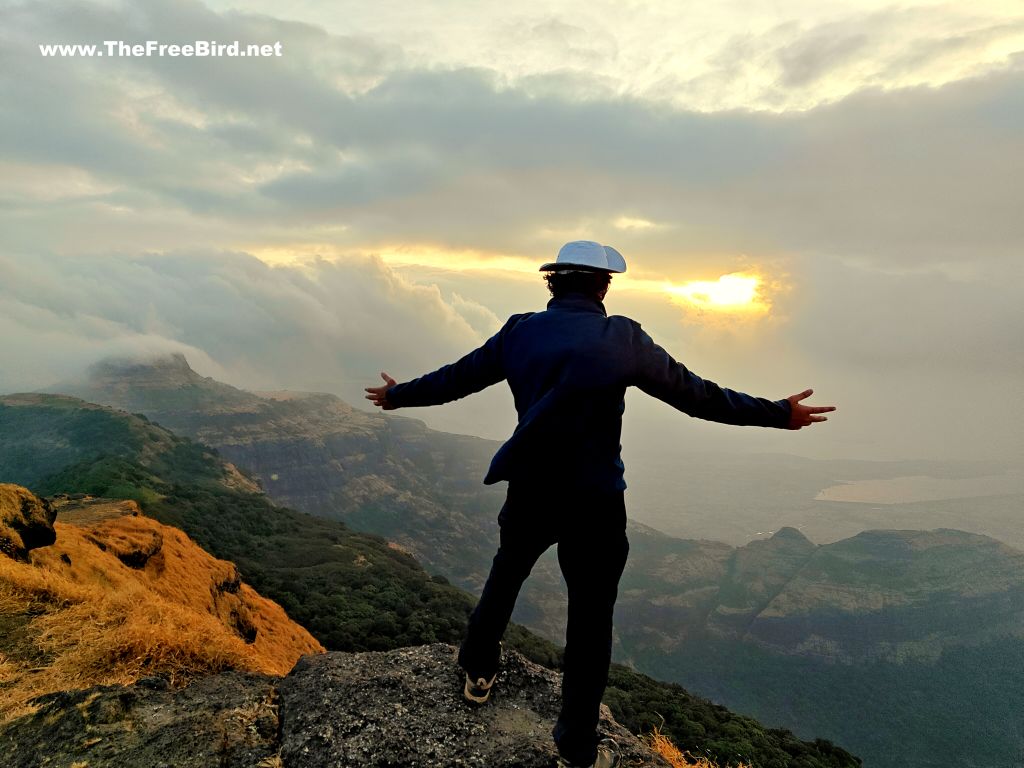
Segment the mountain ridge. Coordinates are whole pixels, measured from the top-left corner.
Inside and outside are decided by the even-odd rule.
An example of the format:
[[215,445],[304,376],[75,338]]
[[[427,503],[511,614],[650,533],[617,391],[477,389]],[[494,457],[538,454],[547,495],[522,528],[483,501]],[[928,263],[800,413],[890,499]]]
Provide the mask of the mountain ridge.
[[[1024,744],[1012,734],[996,732],[982,739],[980,729],[948,717],[962,702],[998,722],[1024,703],[1012,683],[1024,681],[1012,663],[1024,646],[1020,554],[991,539],[950,532],[943,526],[912,534],[886,530],[861,531],[808,552],[807,537],[781,526],[771,539],[756,539],[737,546],[705,540],[682,540],[630,523],[631,559],[621,583],[616,615],[615,657],[643,671],[667,678],[803,734],[822,734],[855,748],[882,767],[897,753],[905,766],[947,765],[935,746],[954,735],[992,765]],[[502,496],[479,494],[486,440],[472,443],[477,453],[460,453],[450,438],[401,417],[377,413],[370,447],[360,442],[366,433],[339,424],[339,439],[302,441],[299,428],[288,445],[275,442],[279,422],[264,422],[267,440],[234,455],[228,438],[219,443],[226,456],[264,479],[282,465],[303,470],[304,490],[315,495],[324,473],[348,472],[350,479],[363,472],[366,508],[350,519],[355,526],[371,521],[385,537],[404,530],[432,569],[471,589],[477,589],[496,545],[494,518]],[[549,555],[539,561],[523,592],[515,619],[554,638],[564,631],[564,603],[557,564]],[[231,435],[238,425],[259,436],[260,413],[209,420],[200,410],[178,416]],[[165,420],[160,410],[147,410],[152,419]],[[862,708],[866,697],[876,704],[869,712]],[[928,689],[926,702],[913,692]]]
[[[369,648],[392,649],[405,644],[460,640],[473,598],[422,571],[415,561],[382,539],[351,531],[345,525],[273,505],[263,495],[228,486],[225,479],[230,473],[216,450],[179,437],[140,416],[103,407],[77,408],[75,399],[61,396],[0,397],[0,477],[19,472],[26,483],[50,494],[102,494],[137,500],[147,514],[182,529],[218,557],[234,561],[247,581],[275,600],[331,650],[361,651]],[[608,695],[620,720],[636,733],[663,722],[664,731],[725,761],[739,743],[768,768],[784,768],[795,753],[814,766],[848,766],[857,762],[848,753],[823,740],[802,742],[786,731],[772,729],[693,696],[678,686],[660,683],[637,672],[613,664]],[[559,663],[559,650],[513,624],[506,635],[506,645],[554,667]],[[61,462],[70,462],[54,474],[40,475]],[[145,466],[134,459],[147,447]]]
[[[139,409],[166,426],[212,446],[257,478],[272,498],[311,513],[344,520],[355,527],[387,537],[414,554],[423,564],[472,592],[481,588],[497,541],[494,517],[503,500],[501,489],[479,485],[496,442],[429,431],[418,421],[399,416],[358,411],[332,395],[292,393],[287,400],[270,400],[196,374],[180,354],[157,365],[116,361],[98,364],[82,393],[124,409]],[[623,580],[620,607],[628,616],[648,613],[648,606],[628,606],[632,599],[655,595],[674,602],[690,617],[687,626],[770,645],[782,652],[828,653],[838,661],[900,651],[886,648],[858,649],[814,642],[808,629],[807,642],[792,642],[788,648],[778,645],[787,635],[778,622],[799,614],[799,600],[817,600],[823,592],[853,610],[873,611],[872,599],[891,610],[912,602],[906,595],[889,598],[828,585],[827,565],[855,559],[843,551],[871,539],[879,550],[896,550],[898,534],[892,531],[863,532],[830,544],[815,545],[795,528],[783,526],[770,537],[725,549],[707,541],[678,539],[631,520],[628,528],[633,550]],[[557,566],[550,554],[540,560],[514,616],[553,638],[564,633],[564,598]],[[730,604],[738,587],[729,581],[728,569],[750,557],[761,563],[764,576],[747,567],[748,593],[758,579],[771,578],[776,585],[771,595],[761,595],[759,609]],[[800,582],[789,561],[802,549],[809,558],[802,567],[820,570],[821,583]],[[681,571],[690,573],[691,603],[681,602],[678,592]],[[287,464],[300,479],[301,491],[287,485],[286,471],[274,469]],[[676,633],[687,636],[692,631],[675,622]],[[1017,558],[1004,544],[999,557]],[[766,548],[777,554],[772,560],[761,556]],[[896,561],[878,566],[883,570],[898,566]],[[919,536],[942,537],[934,531]]]

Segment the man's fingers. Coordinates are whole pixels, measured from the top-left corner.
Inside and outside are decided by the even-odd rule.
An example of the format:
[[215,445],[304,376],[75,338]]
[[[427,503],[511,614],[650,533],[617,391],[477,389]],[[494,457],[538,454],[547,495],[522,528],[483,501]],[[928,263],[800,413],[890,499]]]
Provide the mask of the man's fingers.
[[791,396],[790,400],[791,399],[796,402],[803,400],[813,394],[813,389],[807,389],[802,392],[796,395]]
[[809,422],[821,422],[826,421],[829,419],[825,416],[810,416],[808,419]]
[[831,412],[836,410],[836,406],[815,406],[817,407],[806,406],[808,412],[813,414]]
[[381,370],[380,375],[386,384],[375,387],[365,387],[365,399],[372,401],[373,405],[380,407],[384,410],[392,410],[396,407],[387,401],[387,390],[396,384],[396,380],[387,373]]

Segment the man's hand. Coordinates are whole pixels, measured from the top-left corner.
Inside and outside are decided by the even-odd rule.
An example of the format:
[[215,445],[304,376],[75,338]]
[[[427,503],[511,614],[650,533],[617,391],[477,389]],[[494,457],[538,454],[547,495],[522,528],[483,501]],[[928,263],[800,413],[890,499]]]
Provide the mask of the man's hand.
[[813,389],[808,389],[798,394],[792,395],[787,398],[791,405],[791,417],[787,429],[796,430],[813,423],[827,421],[827,416],[816,415],[836,410],[836,406],[806,406],[800,402],[813,394]]
[[386,395],[386,391],[397,383],[391,376],[384,372],[381,372],[382,379],[386,382],[384,385],[376,387],[366,387],[365,391],[369,393],[365,398],[372,401],[374,405],[380,407],[384,410],[391,410],[397,407],[387,401]]

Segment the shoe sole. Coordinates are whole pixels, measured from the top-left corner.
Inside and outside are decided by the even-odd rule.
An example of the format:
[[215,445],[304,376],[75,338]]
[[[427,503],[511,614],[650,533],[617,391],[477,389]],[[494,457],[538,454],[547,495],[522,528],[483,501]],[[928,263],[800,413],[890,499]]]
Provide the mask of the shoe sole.
[[477,705],[486,703],[489,699],[491,693],[491,689],[496,679],[497,675],[495,675],[488,684],[482,695],[473,694],[473,687],[470,680],[467,676],[464,688],[464,697],[466,701]]

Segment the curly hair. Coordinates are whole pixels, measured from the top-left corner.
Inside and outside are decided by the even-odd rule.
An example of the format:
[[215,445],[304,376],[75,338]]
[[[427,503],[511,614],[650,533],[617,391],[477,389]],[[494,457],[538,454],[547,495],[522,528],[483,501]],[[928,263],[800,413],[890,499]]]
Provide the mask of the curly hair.
[[599,299],[602,292],[609,286],[611,279],[611,273],[604,271],[585,271],[576,269],[569,271],[561,271],[555,270],[547,272],[544,276],[548,288],[553,298],[559,298],[570,293],[582,293]]

